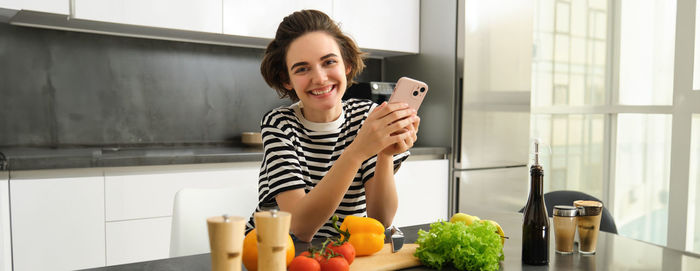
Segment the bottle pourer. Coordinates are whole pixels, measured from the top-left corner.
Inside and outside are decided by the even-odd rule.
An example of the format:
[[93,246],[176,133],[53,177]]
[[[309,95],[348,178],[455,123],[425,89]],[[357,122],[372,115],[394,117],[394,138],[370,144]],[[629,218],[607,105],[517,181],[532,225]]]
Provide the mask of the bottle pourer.
[[539,146],[540,142],[537,138],[534,142],[534,165],[539,165]]

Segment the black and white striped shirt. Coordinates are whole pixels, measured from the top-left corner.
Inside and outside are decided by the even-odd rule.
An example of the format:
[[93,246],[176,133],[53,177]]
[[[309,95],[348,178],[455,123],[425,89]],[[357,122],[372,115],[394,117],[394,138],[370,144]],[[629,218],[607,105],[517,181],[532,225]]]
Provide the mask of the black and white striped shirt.
[[[337,120],[327,123],[316,123],[306,120],[301,113],[301,103],[296,103],[290,106],[277,108],[267,113],[261,121],[261,128],[264,150],[263,162],[260,169],[258,190],[259,202],[255,212],[278,208],[275,198],[280,193],[295,189],[303,189],[306,193],[310,192],[329,170],[343,151],[354,139],[368,115],[377,105],[369,100],[350,99],[343,102],[343,112]],[[374,176],[376,156],[363,162],[335,213],[342,221],[346,215],[367,216],[364,183]],[[337,235],[329,219],[313,237],[324,237]],[[394,156],[394,168],[396,169],[409,155],[408,151]],[[246,233],[255,226],[252,215],[247,224]]]

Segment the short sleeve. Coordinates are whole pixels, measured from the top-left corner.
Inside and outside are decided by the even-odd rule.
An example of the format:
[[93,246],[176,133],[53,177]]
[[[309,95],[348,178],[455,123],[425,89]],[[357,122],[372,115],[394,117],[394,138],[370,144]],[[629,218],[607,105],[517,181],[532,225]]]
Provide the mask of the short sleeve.
[[261,123],[261,131],[263,142],[264,154],[259,179],[259,197],[261,206],[270,207],[276,206],[275,197],[280,193],[295,189],[304,189],[305,187],[301,170],[299,156],[293,142],[294,133],[292,132],[293,128],[288,123],[283,114],[274,114],[274,112],[266,114]]

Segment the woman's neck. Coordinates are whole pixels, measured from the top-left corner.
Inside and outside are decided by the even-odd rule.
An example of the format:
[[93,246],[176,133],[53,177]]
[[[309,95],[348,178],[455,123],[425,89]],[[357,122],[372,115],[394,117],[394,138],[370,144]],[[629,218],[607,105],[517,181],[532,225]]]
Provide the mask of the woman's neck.
[[305,119],[312,122],[321,123],[326,123],[331,122],[337,120],[340,116],[342,112],[342,104],[340,105],[328,110],[312,110],[306,107],[301,107],[301,112]]

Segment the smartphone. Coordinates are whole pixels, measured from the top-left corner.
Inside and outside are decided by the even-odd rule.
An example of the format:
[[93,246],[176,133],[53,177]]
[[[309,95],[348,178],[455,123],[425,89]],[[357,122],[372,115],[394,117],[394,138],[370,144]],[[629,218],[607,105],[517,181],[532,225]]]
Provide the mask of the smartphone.
[[401,77],[397,82],[393,92],[389,99],[388,103],[396,102],[400,102],[407,103],[409,107],[414,109],[417,111],[419,108],[428,91],[428,85],[423,82],[413,79],[406,77]]

